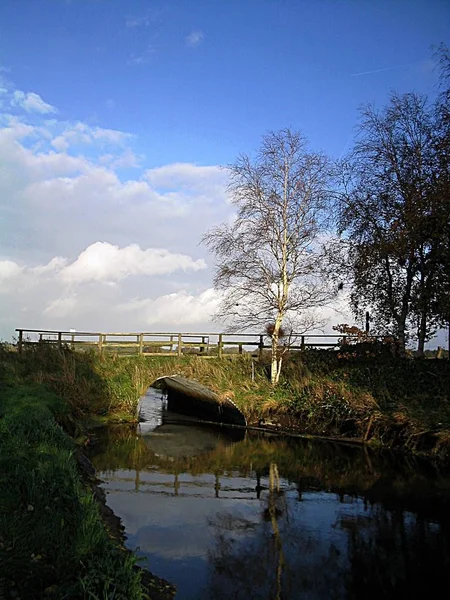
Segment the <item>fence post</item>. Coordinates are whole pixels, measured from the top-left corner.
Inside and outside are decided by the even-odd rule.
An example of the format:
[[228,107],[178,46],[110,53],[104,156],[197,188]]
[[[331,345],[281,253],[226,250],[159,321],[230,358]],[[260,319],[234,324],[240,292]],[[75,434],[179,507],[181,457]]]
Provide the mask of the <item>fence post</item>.
[[143,352],[143,333],[140,333],[138,337],[139,345],[139,354],[142,354]]
[[71,350],[74,350],[75,348],[75,336],[73,333],[71,336]]
[[98,347],[100,356],[102,355],[103,349],[103,334],[99,334],[99,338]]
[[258,345],[259,351],[258,349],[259,358],[261,358],[263,353],[264,345],[264,336],[262,335],[260,335],[259,346]]
[[222,359],[223,355],[223,334],[219,334],[218,341],[218,358],[221,359]]
[[204,348],[205,340],[205,336],[202,336],[202,345],[200,349],[200,353],[204,353],[205,351],[205,346]]
[[238,345],[238,351],[241,356],[243,352],[243,345],[244,344],[240,343]]
[[22,354],[23,346],[23,330],[19,330],[18,345],[18,353],[21,354]]
[[301,350],[304,351],[305,349],[305,337],[303,334],[301,337]]
[[178,335],[178,344],[177,351],[178,357],[181,357],[182,353],[182,335],[180,332]]
[[61,349],[62,345],[62,333],[60,332],[58,332],[58,349]]

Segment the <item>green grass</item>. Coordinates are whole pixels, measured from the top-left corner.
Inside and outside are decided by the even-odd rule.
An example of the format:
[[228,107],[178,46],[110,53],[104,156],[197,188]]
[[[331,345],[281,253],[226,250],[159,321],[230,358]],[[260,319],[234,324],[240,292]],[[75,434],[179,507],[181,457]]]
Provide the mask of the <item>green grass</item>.
[[102,362],[93,354],[77,354],[66,349],[60,350],[47,345],[28,349],[20,356],[13,347],[1,345],[0,353],[0,598],[7,592],[18,598],[85,598],[90,600],[160,598],[159,591],[149,593],[149,587],[142,584],[142,571],[136,568],[136,556],[123,548],[115,535],[107,529],[97,500],[79,468],[76,456],[79,451],[73,438],[84,431],[83,423],[89,420],[109,417],[111,412],[116,419],[134,417],[136,404],[145,384],[139,377],[145,366],[111,358]]
[[13,387],[3,385],[1,390],[0,417],[0,561],[4,588],[21,598],[53,597],[58,598],[144,598],[139,572],[133,569],[135,558],[124,551],[109,535],[102,520],[97,503],[88,489],[83,485],[74,455],[75,443],[54,420],[67,412],[64,402],[55,395],[37,386],[17,385]]

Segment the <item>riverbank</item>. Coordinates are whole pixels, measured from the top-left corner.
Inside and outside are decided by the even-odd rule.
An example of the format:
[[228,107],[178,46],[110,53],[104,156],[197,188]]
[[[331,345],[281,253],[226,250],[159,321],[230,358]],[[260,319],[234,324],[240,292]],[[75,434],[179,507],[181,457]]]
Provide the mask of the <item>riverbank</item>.
[[250,358],[231,359],[228,366],[220,368],[220,363],[209,365],[210,370],[219,367],[221,376],[213,377],[205,373],[199,381],[214,390],[233,399],[245,415],[249,425],[268,427],[273,430],[353,441],[415,454],[450,464],[450,370],[448,360],[400,358],[387,354],[373,355],[316,350],[308,350],[287,357],[278,387],[274,389],[269,384],[269,358],[252,366]]
[[250,425],[275,427],[299,433],[359,440],[372,445],[418,453],[441,460],[450,460],[450,370],[448,360],[402,358],[394,357],[388,352],[356,352],[353,346],[350,353],[325,350],[309,350],[286,357],[279,384],[274,390],[268,378],[269,356],[257,361],[250,354],[226,356],[223,360],[193,356],[176,357],[107,355],[100,357],[95,353],[78,353],[45,345],[30,347],[21,358],[14,352],[4,352],[0,362],[0,377],[3,369],[16,380],[42,384],[64,400],[68,409],[61,425],[75,438],[83,440],[87,430],[106,422],[123,422],[136,420],[137,400],[158,377],[170,375],[180,375],[199,382],[221,395],[232,399],[242,411]]
[[[118,520],[109,514],[100,490],[89,473],[79,447],[65,429],[79,433],[82,429],[77,420],[81,409],[69,398],[56,394],[50,387],[63,388],[69,383],[63,379],[63,366],[69,367],[72,357],[45,350],[40,358],[37,354],[21,357],[2,347],[0,354],[0,597],[29,599],[40,598],[84,598],[93,600],[107,598],[140,600],[146,598],[158,600],[173,597],[173,587],[149,574],[139,567],[136,556],[125,549]],[[87,385],[92,375],[86,368],[78,382]],[[80,399],[83,404],[95,400],[94,396]]]

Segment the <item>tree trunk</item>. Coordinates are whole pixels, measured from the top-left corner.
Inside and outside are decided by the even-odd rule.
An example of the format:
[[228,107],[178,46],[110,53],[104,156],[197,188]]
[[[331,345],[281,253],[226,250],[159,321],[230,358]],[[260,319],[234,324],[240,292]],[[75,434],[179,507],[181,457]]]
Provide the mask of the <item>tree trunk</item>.
[[411,291],[414,274],[414,266],[413,259],[411,256],[407,270],[407,277],[405,290],[403,294],[401,310],[396,320],[397,322],[398,332],[399,354],[403,358],[406,354],[406,324],[409,311],[409,303],[411,299]]
[[[424,357],[424,349],[427,332],[427,311],[429,303],[428,285],[429,281],[427,282],[425,262],[423,247],[420,251],[420,266],[419,303],[418,341],[417,353],[419,357]],[[430,279],[430,272],[427,273]]]
[[403,357],[406,355],[406,342],[405,327],[403,324],[403,327],[399,327],[398,338],[398,351],[400,356]]
[[274,330],[272,337],[272,343],[271,354],[272,352],[271,361],[271,383],[274,387],[278,382],[279,378],[278,359],[278,330],[276,331]]
[[419,327],[418,332],[418,344],[417,353],[419,357],[424,357],[424,349],[427,331],[427,316],[424,310],[420,315]]

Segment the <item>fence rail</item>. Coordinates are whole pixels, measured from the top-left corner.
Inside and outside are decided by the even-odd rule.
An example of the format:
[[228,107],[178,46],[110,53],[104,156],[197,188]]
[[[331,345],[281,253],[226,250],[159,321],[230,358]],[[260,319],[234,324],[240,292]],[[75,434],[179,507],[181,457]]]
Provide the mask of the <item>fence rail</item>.
[[[233,334],[229,333],[205,332],[198,333],[152,332],[92,332],[71,330],[67,331],[28,329],[17,328],[18,338],[17,347],[20,354],[26,346],[41,344],[55,344],[60,347],[67,346],[77,350],[96,348],[100,354],[108,352],[112,350],[122,355],[140,354],[150,356],[180,356],[184,354],[198,354],[204,357],[217,356],[221,358],[226,354],[234,353],[255,352],[261,355],[264,350],[271,348],[270,339],[267,335],[250,333]],[[291,334],[291,339],[295,343],[289,343],[289,350],[302,350],[306,348],[317,347],[333,348],[339,345],[339,341],[345,339],[350,340],[353,336],[318,334]]]

